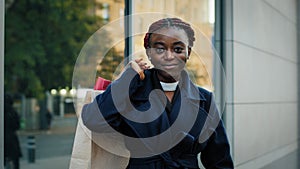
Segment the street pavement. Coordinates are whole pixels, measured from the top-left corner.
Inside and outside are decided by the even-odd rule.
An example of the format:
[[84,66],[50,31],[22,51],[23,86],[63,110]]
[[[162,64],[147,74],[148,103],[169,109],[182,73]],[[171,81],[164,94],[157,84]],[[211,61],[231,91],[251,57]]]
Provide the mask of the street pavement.
[[[42,130],[28,131],[22,130],[18,132],[21,147],[23,156],[20,160],[20,168],[23,169],[68,169],[72,151],[73,144],[77,122],[77,117],[74,115],[68,115],[64,117],[54,117],[51,128],[48,130]],[[27,144],[27,136],[35,136],[36,145],[34,162],[29,162]]]

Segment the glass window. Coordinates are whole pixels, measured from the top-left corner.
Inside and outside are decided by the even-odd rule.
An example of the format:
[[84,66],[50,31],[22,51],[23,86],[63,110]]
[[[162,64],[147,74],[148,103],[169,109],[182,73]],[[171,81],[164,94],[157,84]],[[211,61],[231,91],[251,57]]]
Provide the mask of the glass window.
[[[5,60],[0,67],[4,67],[4,71],[5,75],[0,77],[4,79],[5,93],[10,95],[13,100],[12,106],[20,117],[19,122],[20,129],[16,132],[20,143],[18,147],[17,140],[5,136],[6,141],[13,143],[15,147],[4,147],[5,151],[14,153],[18,156],[19,152],[11,152],[17,149],[22,151],[22,157],[19,158],[20,168],[24,169],[37,168],[69,168],[70,159],[74,142],[75,132],[78,119],[73,104],[77,99],[72,97],[77,94],[76,90],[72,87],[72,76],[76,61],[82,63],[80,67],[82,74],[80,84],[84,87],[92,88],[95,81],[95,74],[92,73],[99,68],[110,70],[112,69],[105,64],[96,66],[99,61],[98,50],[90,50],[83,59],[78,57],[83,47],[91,35],[104,25],[119,18],[124,15],[124,2],[121,0],[56,0],[46,1],[40,0],[20,1],[8,0],[3,3],[3,13],[5,10],[5,37],[4,41],[5,45]],[[124,47],[121,42],[115,44],[106,54],[112,57],[107,57],[107,61],[111,62],[115,62],[115,56],[123,56]],[[101,39],[91,39],[95,44],[88,47],[107,49],[108,42],[112,41],[118,35],[110,36],[107,34]],[[8,165],[7,168],[14,168],[11,160],[5,158]],[[11,123],[5,120],[5,124]],[[124,24],[121,21],[119,25]]]

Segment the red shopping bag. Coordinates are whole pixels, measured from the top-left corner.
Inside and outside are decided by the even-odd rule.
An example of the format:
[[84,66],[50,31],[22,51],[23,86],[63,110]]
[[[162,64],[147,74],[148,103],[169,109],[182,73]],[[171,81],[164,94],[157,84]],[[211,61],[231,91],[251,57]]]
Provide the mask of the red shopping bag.
[[111,82],[110,80],[105,79],[101,77],[98,77],[96,81],[96,83],[94,87],[94,90],[105,90],[107,87]]

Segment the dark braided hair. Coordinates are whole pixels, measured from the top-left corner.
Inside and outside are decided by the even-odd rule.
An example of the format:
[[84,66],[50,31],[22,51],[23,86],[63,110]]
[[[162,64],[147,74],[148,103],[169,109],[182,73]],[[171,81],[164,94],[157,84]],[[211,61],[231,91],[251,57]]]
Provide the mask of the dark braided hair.
[[150,40],[151,34],[158,30],[162,28],[168,28],[173,27],[184,30],[186,33],[188,37],[189,45],[188,43],[189,48],[193,47],[193,44],[195,40],[194,34],[194,30],[191,28],[190,24],[187,23],[178,18],[165,18],[155,22],[150,25],[149,29],[144,38],[144,46],[146,49],[150,48]]

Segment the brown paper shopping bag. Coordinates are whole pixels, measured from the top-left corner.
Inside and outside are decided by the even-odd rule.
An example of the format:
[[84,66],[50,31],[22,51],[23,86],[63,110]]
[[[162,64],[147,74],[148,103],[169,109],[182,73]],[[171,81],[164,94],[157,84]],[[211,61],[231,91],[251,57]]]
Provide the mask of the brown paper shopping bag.
[[88,103],[92,102],[92,101],[97,95],[101,93],[101,91],[96,90],[86,91],[86,95],[84,99],[82,104],[78,103],[77,112],[80,112],[77,114],[79,118],[76,130],[73,147],[72,154],[70,162],[69,169],[125,169],[128,164],[129,160],[130,153],[126,148],[123,141],[123,138],[116,134],[112,133],[100,133],[92,132],[83,125],[81,118],[81,113],[82,105]]

